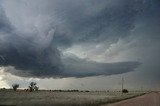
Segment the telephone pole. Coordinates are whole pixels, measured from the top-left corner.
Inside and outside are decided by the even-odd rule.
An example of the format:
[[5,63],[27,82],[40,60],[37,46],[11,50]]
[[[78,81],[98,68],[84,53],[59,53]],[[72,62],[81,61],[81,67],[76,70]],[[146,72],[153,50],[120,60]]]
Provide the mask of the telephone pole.
[[122,76],[122,92],[124,88],[124,78]]

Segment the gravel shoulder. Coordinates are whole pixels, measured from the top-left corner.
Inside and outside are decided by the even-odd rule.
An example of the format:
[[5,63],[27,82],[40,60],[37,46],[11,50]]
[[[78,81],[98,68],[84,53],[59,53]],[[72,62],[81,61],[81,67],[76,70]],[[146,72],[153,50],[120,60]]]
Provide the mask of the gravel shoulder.
[[101,105],[104,106],[160,106],[160,93],[158,92],[151,92],[153,93],[149,93],[141,96],[126,100],[111,104]]

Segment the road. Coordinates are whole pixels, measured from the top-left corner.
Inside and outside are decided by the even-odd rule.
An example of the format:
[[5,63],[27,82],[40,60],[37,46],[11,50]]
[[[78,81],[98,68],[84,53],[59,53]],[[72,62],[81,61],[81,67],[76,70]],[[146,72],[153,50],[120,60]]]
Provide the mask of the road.
[[145,95],[130,99],[119,102],[113,104],[107,105],[103,105],[106,106],[160,106],[160,93],[156,92],[151,92],[153,93],[145,94]]

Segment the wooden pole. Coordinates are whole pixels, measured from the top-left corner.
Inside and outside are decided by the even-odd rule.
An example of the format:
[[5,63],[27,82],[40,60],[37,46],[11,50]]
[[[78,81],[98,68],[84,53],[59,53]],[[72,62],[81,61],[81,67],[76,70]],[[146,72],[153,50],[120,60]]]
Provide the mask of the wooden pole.
[[124,88],[124,78],[122,76],[122,92]]

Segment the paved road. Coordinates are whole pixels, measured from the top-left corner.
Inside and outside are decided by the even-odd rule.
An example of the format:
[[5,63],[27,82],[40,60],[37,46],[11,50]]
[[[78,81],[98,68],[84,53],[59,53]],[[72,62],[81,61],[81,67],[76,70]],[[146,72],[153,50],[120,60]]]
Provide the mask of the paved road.
[[127,100],[126,100],[116,103],[109,105],[105,105],[108,106],[160,106],[160,93],[156,92],[158,93],[154,92],[152,93],[151,93],[138,97]]

